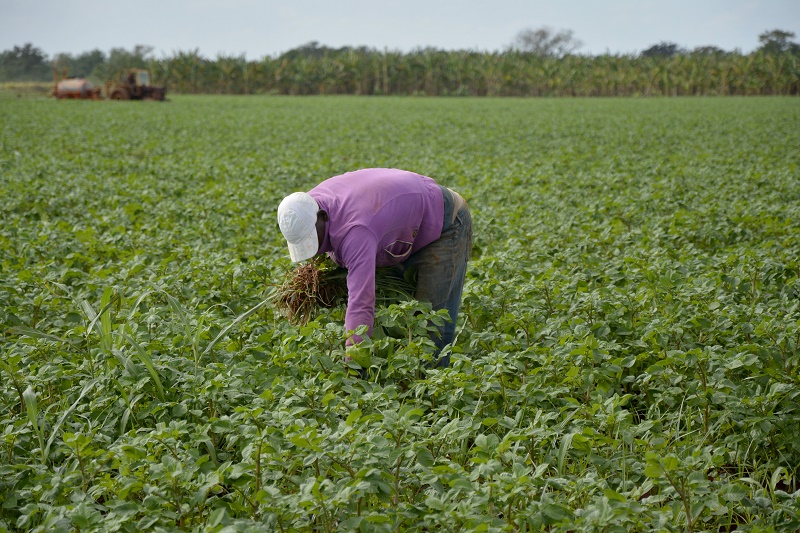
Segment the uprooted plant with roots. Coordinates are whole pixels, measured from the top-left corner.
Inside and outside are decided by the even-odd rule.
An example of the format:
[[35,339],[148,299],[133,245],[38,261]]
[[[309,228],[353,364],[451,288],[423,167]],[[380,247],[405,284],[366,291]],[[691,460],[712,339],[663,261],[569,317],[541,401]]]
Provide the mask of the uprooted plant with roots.
[[[327,256],[319,256],[299,264],[288,272],[284,281],[278,288],[273,299],[278,310],[294,324],[304,324],[310,321],[320,309],[335,307],[346,302],[347,296],[347,270],[337,265]],[[376,300],[387,303],[410,299],[414,297],[416,283],[412,271],[404,271],[394,267],[385,267],[376,269]]]

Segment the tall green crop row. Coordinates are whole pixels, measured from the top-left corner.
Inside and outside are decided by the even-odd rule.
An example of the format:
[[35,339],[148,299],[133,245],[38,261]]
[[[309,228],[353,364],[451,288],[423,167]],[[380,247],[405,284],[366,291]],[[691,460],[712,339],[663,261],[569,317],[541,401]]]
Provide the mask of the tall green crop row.
[[[800,387],[800,202],[800,108],[795,99],[541,100],[178,97],[166,105],[0,100],[0,531],[394,531],[398,530],[505,531],[797,530],[800,525]],[[379,308],[368,380],[357,379],[343,365],[343,308],[327,311],[300,328],[277,316],[268,299],[290,265],[274,214],[281,196],[345,171],[367,166],[395,166],[427,174],[463,193],[473,212],[476,236],[450,369],[427,370],[419,363],[432,355],[430,310],[414,302]]]
[[567,56],[560,59],[516,51],[492,52],[421,49],[407,53],[354,49],[308,49],[303,53],[289,53],[279,57],[248,62],[244,56],[223,56],[212,60],[202,57],[198,50],[179,52],[173,56],[149,61],[149,66],[159,83],[167,85],[172,93],[322,95],[525,96],[700,96],[797,95],[800,90],[800,57],[795,53],[701,53],[680,54],[670,57],[650,57],[629,55]]

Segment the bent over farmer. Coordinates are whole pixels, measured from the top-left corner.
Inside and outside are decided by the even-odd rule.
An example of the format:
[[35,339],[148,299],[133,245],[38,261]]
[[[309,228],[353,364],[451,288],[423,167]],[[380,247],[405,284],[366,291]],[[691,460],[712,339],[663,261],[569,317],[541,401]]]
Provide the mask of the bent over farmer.
[[[436,183],[432,178],[399,169],[374,168],[354,171],[327,179],[308,192],[296,192],[284,198],[278,209],[278,220],[281,231],[287,241],[291,260],[295,262],[307,260],[320,253],[328,253],[337,264],[347,269],[348,300],[344,327],[350,332],[365,324],[370,335],[374,324],[376,268],[401,264],[404,268],[415,267],[417,271],[416,300],[431,302],[434,310],[447,309],[450,319],[439,328],[440,338],[433,338],[439,352],[453,340],[472,239],[472,222],[466,201],[457,193]],[[449,365],[449,354],[440,358],[436,366],[445,367]],[[355,337],[347,343],[360,342],[361,338]]]

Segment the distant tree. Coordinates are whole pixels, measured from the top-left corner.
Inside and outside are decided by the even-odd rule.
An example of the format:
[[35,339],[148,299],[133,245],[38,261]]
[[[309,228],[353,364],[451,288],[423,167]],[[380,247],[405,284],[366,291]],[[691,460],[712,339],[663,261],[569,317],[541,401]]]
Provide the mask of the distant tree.
[[68,75],[74,77],[80,77],[84,78],[90,76],[96,67],[105,63],[106,59],[105,53],[98,49],[82,53],[78,56],[74,56],[68,53],[62,53],[57,55],[54,59],[55,66],[59,69],[66,68]]
[[291,60],[300,57],[312,57],[316,58],[323,57],[327,53],[334,50],[326,46],[320,46],[319,41],[311,41],[300,46],[285,52],[280,55],[280,59],[287,59]]
[[546,57],[563,57],[570,54],[580,48],[584,44],[579,40],[574,38],[572,30],[562,30],[558,32],[546,26],[535,29],[527,28],[518,33],[511,48],[517,50],[539,56]]
[[148,64],[153,58],[152,54],[153,50],[153,46],[143,45],[136,45],[131,52],[123,48],[112,48],[109,54],[108,60],[97,65],[92,72],[93,76],[102,80],[107,80],[115,78],[128,69],[133,68],[147,68]]
[[41,81],[50,79],[52,75],[51,67],[44,52],[30,43],[26,43],[23,47],[15,46],[12,50],[4,51],[0,56],[0,79],[7,81]]
[[776,29],[770,31],[766,31],[759,35],[759,41],[761,44],[759,51],[771,54],[776,54],[784,52],[800,53],[800,44],[791,41],[789,40],[795,37],[795,33]]
[[75,76],[82,77],[82,76],[74,73],[75,69],[74,67],[75,59],[73,55],[69,53],[64,52],[58,54],[53,58],[53,62],[54,68],[58,69],[59,73],[63,72],[65,68],[68,76]]
[[665,41],[654,45],[645,50],[640,54],[644,57],[672,57],[672,56],[684,54],[686,51],[679,46],[678,44]]
[[722,55],[728,53],[721,48],[711,45],[707,46],[703,46],[695,47],[690,53],[693,55],[707,55],[705,56],[714,55]]
[[376,52],[364,46],[356,47],[347,46],[340,48],[334,48],[323,45],[320,45],[318,41],[310,41],[310,42],[280,54],[279,59],[284,60],[292,60],[298,58],[312,58],[317,59],[325,57],[350,52],[363,53]]

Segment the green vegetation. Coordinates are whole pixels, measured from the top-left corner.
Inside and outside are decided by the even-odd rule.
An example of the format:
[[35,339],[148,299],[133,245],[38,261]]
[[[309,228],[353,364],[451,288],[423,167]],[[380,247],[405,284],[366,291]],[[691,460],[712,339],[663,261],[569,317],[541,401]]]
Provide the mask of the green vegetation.
[[[358,47],[331,48],[312,42],[274,57],[250,60],[243,55],[220,55],[213,59],[202,56],[198,49],[177,51],[170,57],[155,58],[151,47],[138,45],[131,51],[113,48],[107,58],[99,49],[76,56],[61,54],[53,58],[53,63],[73,76],[90,77],[99,87],[132,67],[150,68],[156,85],[167,85],[170,94],[395,95],[454,96],[647,96],[800,95],[800,45],[792,41],[794,33],[775,30],[758,36],[762,46],[752,53],[728,52],[713,46],[684,50],[674,43],[661,43],[636,54],[569,55],[571,37],[567,34],[553,34],[540,30],[531,34],[521,33],[517,47],[501,51],[418,49],[407,53]],[[0,54],[0,82],[22,79],[51,80],[52,71],[42,52],[29,44]]]
[[48,97],[53,89],[53,82],[2,82],[0,85],[0,99],[15,98],[39,98]]
[[494,52],[419,50],[406,54],[355,49],[327,50],[315,54],[313,49],[302,54],[248,63],[244,57],[220,57],[214,61],[203,58],[197,51],[181,52],[166,60],[151,60],[148,64],[158,82],[166,84],[172,92],[236,94],[267,93],[298,95],[331,94],[379,95],[472,96],[696,96],[723,95],[787,95],[800,93],[800,54],[785,52],[776,54],[704,53],[652,57],[623,55],[544,57],[518,51]]
[[[477,99],[178,97],[168,104],[0,99],[0,531],[385,531],[431,529],[446,531],[793,531],[800,528],[800,263],[800,104],[797,99]],[[386,336],[372,340],[369,379],[356,379],[344,365],[342,307],[325,310],[307,325],[293,326],[276,312],[270,299],[291,265],[274,216],[280,198],[335,174],[366,166],[393,166],[425,173],[465,194],[473,213],[476,237],[450,369],[420,369],[434,349],[426,334],[432,314],[414,301],[377,309]]]

